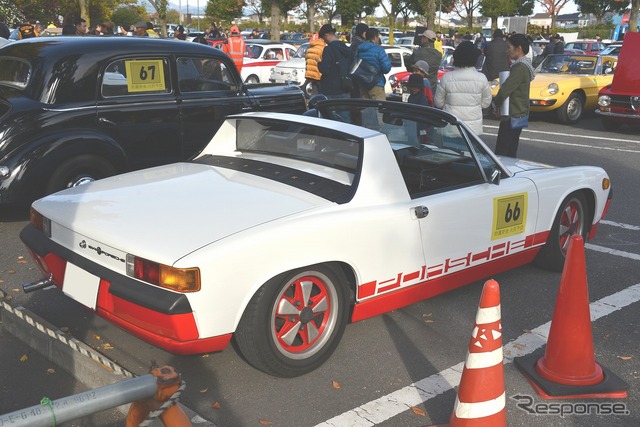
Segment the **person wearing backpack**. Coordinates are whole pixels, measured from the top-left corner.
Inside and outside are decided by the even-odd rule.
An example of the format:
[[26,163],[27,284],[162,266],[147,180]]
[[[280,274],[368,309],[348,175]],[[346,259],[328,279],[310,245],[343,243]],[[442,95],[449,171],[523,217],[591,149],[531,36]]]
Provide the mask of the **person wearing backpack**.
[[385,51],[380,45],[380,37],[378,29],[374,28],[369,28],[365,33],[366,41],[358,46],[357,58],[370,64],[376,69],[380,77],[373,87],[366,88],[361,85],[360,89],[361,97],[367,99],[386,100],[385,86],[386,80],[384,75],[390,72],[392,65]]
[[336,29],[330,24],[324,24],[320,29],[318,33],[319,38],[323,39],[326,44],[322,54],[322,59],[317,64],[321,77],[319,85],[319,93],[320,93],[331,99],[340,98],[349,98],[352,86],[351,79],[349,74],[352,61],[352,56],[349,47],[336,36]]

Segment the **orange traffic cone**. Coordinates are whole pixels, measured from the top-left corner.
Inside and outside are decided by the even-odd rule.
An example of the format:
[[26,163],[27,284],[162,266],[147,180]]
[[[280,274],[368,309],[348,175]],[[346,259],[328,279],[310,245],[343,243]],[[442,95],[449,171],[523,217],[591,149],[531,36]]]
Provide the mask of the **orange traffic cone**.
[[468,351],[453,411],[449,421],[449,426],[471,427],[476,426],[506,426],[506,415],[501,320],[500,297],[499,284],[494,280],[488,280],[484,285],[474,326],[469,344]]
[[536,361],[537,356],[527,356],[514,359],[514,363],[525,375],[533,387],[540,396],[547,399],[591,398],[627,398],[627,384],[595,361],[591,324],[583,238],[579,235],[573,235],[570,241],[550,329],[545,355]]

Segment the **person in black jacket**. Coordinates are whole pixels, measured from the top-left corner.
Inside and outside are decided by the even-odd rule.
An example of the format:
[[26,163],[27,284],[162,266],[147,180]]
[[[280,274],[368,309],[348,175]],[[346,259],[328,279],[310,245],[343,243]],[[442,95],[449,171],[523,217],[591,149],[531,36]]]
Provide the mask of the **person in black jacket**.
[[426,61],[429,65],[429,71],[428,78],[432,88],[432,91],[436,92],[437,82],[437,74],[443,56],[441,52],[434,48],[434,41],[436,38],[436,33],[433,31],[428,29],[423,32],[420,39],[421,46],[413,51],[410,57],[406,60],[405,64],[408,71],[413,71],[413,65],[420,60]]
[[[354,59],[357,55],[357,50],[359,45],[365,41],[365,33],[369,28],[367,24],[363,23],[358,23],[355,27],[354,33],[352,39],[350,46],[351,54]],[[353,87],[351,91],[351,98],[360,98],[360,89],[359,85],[357,81],[353,80]]]
[[486,77],[489,82],[499,77],[500,72],[509,70],[508,44],[504,39],[503,33],[500,29],[496,29],[493,34],[490,42],[485,45],[484,54],[485,58],[482,70]]
[[336,35],[336,30],[329,24],[324,24],[320,29],[318,35],[325,41],[326,45],[322,55],[322,60],[318,62],[318,69],[322,74],[319,85],[319,92],[329,98],[349,98],[352,86],[345,84],[348,79],[350,83],[349,75],[352,59],[351,51],[347,45],[339,40]]

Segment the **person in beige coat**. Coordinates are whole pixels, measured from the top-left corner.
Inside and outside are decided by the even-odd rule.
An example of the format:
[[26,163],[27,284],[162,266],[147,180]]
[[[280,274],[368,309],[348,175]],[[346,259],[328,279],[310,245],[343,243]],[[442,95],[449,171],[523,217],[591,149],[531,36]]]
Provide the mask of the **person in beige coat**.
[[466,124],[479,136],[483,133],[483,110],[491,105],[492,97],[489,83],[484,75],[476,70],[475,65],[480,52],[471,41],[464,41],[457,46],[454,52],[453,57],[455,69],[445,74],[438,85],[434,98],[434,105],[455,116]]

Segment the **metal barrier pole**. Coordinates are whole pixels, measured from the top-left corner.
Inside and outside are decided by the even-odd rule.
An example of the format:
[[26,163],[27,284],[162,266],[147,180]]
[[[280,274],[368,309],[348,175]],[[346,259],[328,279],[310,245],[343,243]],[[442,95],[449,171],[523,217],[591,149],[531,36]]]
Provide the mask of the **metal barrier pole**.
[[158,388],[157,377],[151,374],[142,376],[98,388],[49,402],[44,401],[40,404],[0,416],[0,425],[10,425],[14,427],[48,427],[76,419],[125,404],[154,396]]

